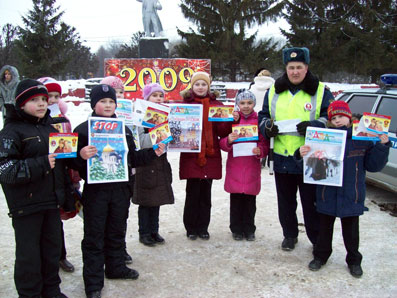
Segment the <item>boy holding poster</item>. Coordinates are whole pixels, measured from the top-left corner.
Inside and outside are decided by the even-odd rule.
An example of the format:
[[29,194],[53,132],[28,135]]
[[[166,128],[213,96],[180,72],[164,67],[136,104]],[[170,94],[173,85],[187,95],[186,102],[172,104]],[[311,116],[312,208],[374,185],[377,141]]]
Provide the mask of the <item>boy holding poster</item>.
[[[139,275],[137,271],[129,268],[125,265],[124,252],[124,235],[126,228],[126,220],[131,196],[128,182],[119,182],[87,184],[87,160],[95,156],[98,151],[95,146],[89,145],[89,133],[88,121],[85,121],[73,130],[79,134],[78,145],[78,155],[73,166],[79,170],[80,175],[85,181],[82,197],[84,212],[84,237],[82,243],[83,265],[83,275],[86,293],[87,297],[100,297],[101,291],[104,285],[104,273],[108,279],[137,279]],[[102,117],[105,122],[115,118],[116,100],[116,91],[108,85],[100,84],[93,88],[90,95],[91,100],[92,116]],[[136,167],[150,162],[164,152],[164,146],[160,146],[158,150],[148,149],[136,151],[134,141],[130,130],[125,127],[125,133],[128,149],[128,168]]]
[[[174,196],[171,184],[172,182],[172,174],[171,167],[167,159],[167,154],[165,153],[145,166],[137,168],[132,202],[138,206],[139,241],[146,246],[153,246],[157,244],[163,244],[165,240],[159,233],[159,214],[161,205],[170,204],[174,204]],[[156,103],[163,103],[165,93],[162,87],[158,83],[153,83],[145,86],[143,90],[144,100]],[[138,127],[139,139],[141,148],[152,148],[153,144],[148,128]],[[164,138],[161,134],[161,130],[157,130],[160,139]],[[160,125],[157,129],[162,129]]]
[[[346,261],[352,276],[357,277],[361,277],[363,273],[361,266],[362,256],[359,250],[359,216],[368,209],[364,206],[365,194],[365,172],[368,171],[374,172],[379,171],[386,165],[391,144],[386,133],[379,136],[381,141],[375,144],[371,141],[364,141],[352,140],[352,114],[347,103],[343,101],[333,101],[328,108],[328,127],[347,131],[347,137],[343,163],[343,183],[342,187],[326,185],[317,185],[317,210],[319,213],[319,233],[318,238],[313,250],[314,259],[309,264],[309,269],[315,271],[319,270],[327,261],[332,252],[332,246],[333,228],[336,216],[341,218],[343,238],[347,252]],[[295,156],[298,160],[310,152],[310,146],[304,145],[295,152]]]
[[[221,149],[228,152],[225,183],[224,187],[226,192],[230,193],[230,229],[234,240],[243,240],[244,236],[248,241],[255,241],[255,229],[256,197],[259,193],[261,188],[261,164],[260,159],[266,157],[268,152],[269,144],[261,134],[258,141],[251,141],[248,143],[239,143],[236,145],[235,141],[240,138],[239,133],[234,131],[226,137],[221,139],[220,144]],[[241,125],[253,125],[257,128],[258,122],[258,117],[254,109],[256,101],[255,95],[250,90],[240,90],[235,99],[235,103],[239,110],[234,113],[234,119]],[[235,146],[246,145],[245,153],[238,156],[234,153]]]

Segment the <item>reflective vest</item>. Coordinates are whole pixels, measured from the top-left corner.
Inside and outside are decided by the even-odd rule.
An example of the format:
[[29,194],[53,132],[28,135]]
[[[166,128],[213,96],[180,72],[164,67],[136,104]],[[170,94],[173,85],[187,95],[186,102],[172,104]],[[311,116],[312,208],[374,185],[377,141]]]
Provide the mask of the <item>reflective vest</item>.
[[[294,96],[289,90],[284,91],[279,94],[275,93],[275,89],[274,85],[270,88],[268,97],[269,111],[272,119],[276,121],[294,119],[300,119],[300,121],[312,121],[318,119],[320,115],[321,106],[325,88],[324,84],[320,82],[315,95],[312,96],[300,89]],[[304,144],[304,136],[300,136],[297,132],[290,134],[280,134],[275,137],[274,144],[274,152],[284,156],[292,156],[297,149]]]

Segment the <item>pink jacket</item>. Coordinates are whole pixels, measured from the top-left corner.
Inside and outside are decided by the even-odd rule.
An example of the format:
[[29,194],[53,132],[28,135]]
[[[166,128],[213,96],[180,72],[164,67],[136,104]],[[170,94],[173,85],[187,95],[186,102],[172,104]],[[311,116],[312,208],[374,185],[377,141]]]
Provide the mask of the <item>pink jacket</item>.
[[[228,156],[226,166],[226,175],[224,188],[227,193],[242,193],[250,195],[258,195],[261,188],[261,166],[260,159],[265,157],[268,153],[269,145],[268,141],[259,133],[259,140],[257,143],[261,150],[261,156],[245,156],[233,157],[233,144],[229,145],[228,142],[227,137],[221,139],[220,144],[221,149],[228,152]],[[252,112],[249,116],[243,116],[240,112],[240,119],[239,124],[258,124],[258,117],[256,112]]]

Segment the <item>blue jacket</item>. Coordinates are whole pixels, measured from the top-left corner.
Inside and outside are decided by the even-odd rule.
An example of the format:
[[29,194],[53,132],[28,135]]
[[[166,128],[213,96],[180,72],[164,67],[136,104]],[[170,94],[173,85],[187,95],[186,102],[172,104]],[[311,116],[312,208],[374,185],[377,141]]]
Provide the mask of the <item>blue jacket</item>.
[[347,136],[345,152],[343,164],[343,183],[342,187],[319,185],[317,187],[317,194],[316,198],[317,204],[317,212],[341,218],[362,215],[364,211],[369,210],[364,206],[365,194],[365,181],[366,171],[375,172],[381,171],[388,161],[389,150],[391,143],[383,144],[379,142],[375,144],[371,141],[352,140],[352,127],[348,128],[344,127],[339,129],[347,129]]

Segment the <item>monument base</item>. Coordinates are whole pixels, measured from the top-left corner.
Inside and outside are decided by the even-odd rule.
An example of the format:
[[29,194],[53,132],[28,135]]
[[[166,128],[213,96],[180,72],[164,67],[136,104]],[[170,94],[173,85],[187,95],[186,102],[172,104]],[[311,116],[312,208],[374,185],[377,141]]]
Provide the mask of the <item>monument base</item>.
[[139,42],[139,58],[168,58],[169,56],[169,40],[165,38],[153,38],[143,37]]

